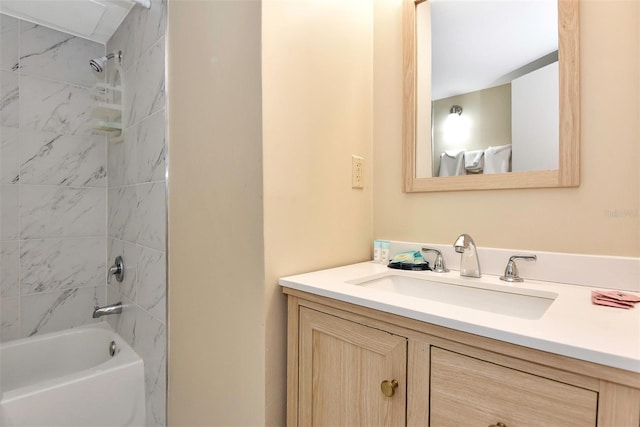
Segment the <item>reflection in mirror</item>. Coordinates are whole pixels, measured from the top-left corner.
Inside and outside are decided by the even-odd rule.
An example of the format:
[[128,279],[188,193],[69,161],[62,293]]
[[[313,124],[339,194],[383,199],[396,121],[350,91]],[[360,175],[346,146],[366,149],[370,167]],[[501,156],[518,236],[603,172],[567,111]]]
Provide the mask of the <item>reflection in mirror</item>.
[[[431,64],[431,72],[418,70],[418,86],[431,84],[431,99],[418,98],[418,103],[430,102],[432,107],[431,129],[417,129],[418,135],[425,131],[431,135],[432,175],[427,172],[426,176],[444,176],[508,172],[512,171],[557,169],[558,165],[558,30],[557,0],[514,1],[464,0],[431,0],[417,5],[416,33],[418,64]],[[430,51],[432,59],[419,59]],[[423,48],[430,41],[430,49]]]
[[404,148],[405,191],[442,191],[472,189],[577,186],[579,182],[578,0],[422,0],[405,2],[404,59],[405,75]]

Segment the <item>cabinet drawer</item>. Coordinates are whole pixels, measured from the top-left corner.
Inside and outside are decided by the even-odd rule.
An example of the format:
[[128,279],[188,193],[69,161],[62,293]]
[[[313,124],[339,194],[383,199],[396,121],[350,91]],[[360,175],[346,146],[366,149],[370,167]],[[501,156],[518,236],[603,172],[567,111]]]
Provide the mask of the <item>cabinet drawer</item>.
[[485,426],[496,425],[499,421],[508,427],[537,426],[596,426],[598,394],[595,392],[534,375],[436,347],[431,347],[430,416],[430,424],[437,427],[454,426]]

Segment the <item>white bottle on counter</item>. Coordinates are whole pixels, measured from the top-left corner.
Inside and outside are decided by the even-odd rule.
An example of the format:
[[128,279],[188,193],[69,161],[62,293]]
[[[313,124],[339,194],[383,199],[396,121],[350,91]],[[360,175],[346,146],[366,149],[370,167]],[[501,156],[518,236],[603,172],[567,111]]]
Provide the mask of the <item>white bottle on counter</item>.
[[387,265],[389,261],[390,251],[390,242],[388,241],[382,241],[381,244],[381,257],[380,262],[385,265]]
[[373,259],[374,263],[380,263],[381,261],[381,241],[379,240],[374,240],[373,247]]

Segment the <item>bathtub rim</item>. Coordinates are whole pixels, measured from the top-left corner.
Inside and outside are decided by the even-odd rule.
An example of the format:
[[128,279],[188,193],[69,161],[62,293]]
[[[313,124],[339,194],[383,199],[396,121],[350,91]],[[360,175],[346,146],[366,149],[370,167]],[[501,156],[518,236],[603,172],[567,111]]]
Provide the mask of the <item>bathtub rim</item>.
[[115,355],[103,363],[80,371],[74,372],[54,378],[8,390],[0,390],[0,405],[19,399],[85,380],[91,377],[106,374],[111,371],[126,368],[138,364],[144,365],[143,360],[133,349],[106,321],[99,322],[35,336],[22,338],[0,344],[0,354],[3,349],[16,347],[28,343],[53,339],[59,336],[78,334],[94,329],[104,333],[111,333],[119,351]]

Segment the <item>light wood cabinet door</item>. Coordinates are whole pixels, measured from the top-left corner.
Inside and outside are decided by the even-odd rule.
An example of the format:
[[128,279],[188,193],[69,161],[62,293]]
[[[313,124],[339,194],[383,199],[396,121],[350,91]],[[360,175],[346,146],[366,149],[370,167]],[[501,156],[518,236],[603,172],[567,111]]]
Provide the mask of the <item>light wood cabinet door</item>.
[[598,393],[513,369],[436,347],[431,347],[430,425],[440,427],[487,426],[503,424],[507,427],[538,426],[596,426]]
[[[298,425],[305,426],[401,426],[406,424],[406,385],[407,339],[399,336],[307,308],[299,308],[299,398]],[[381,389],[382,381],[398,381],[392,397],[385,396]]]

